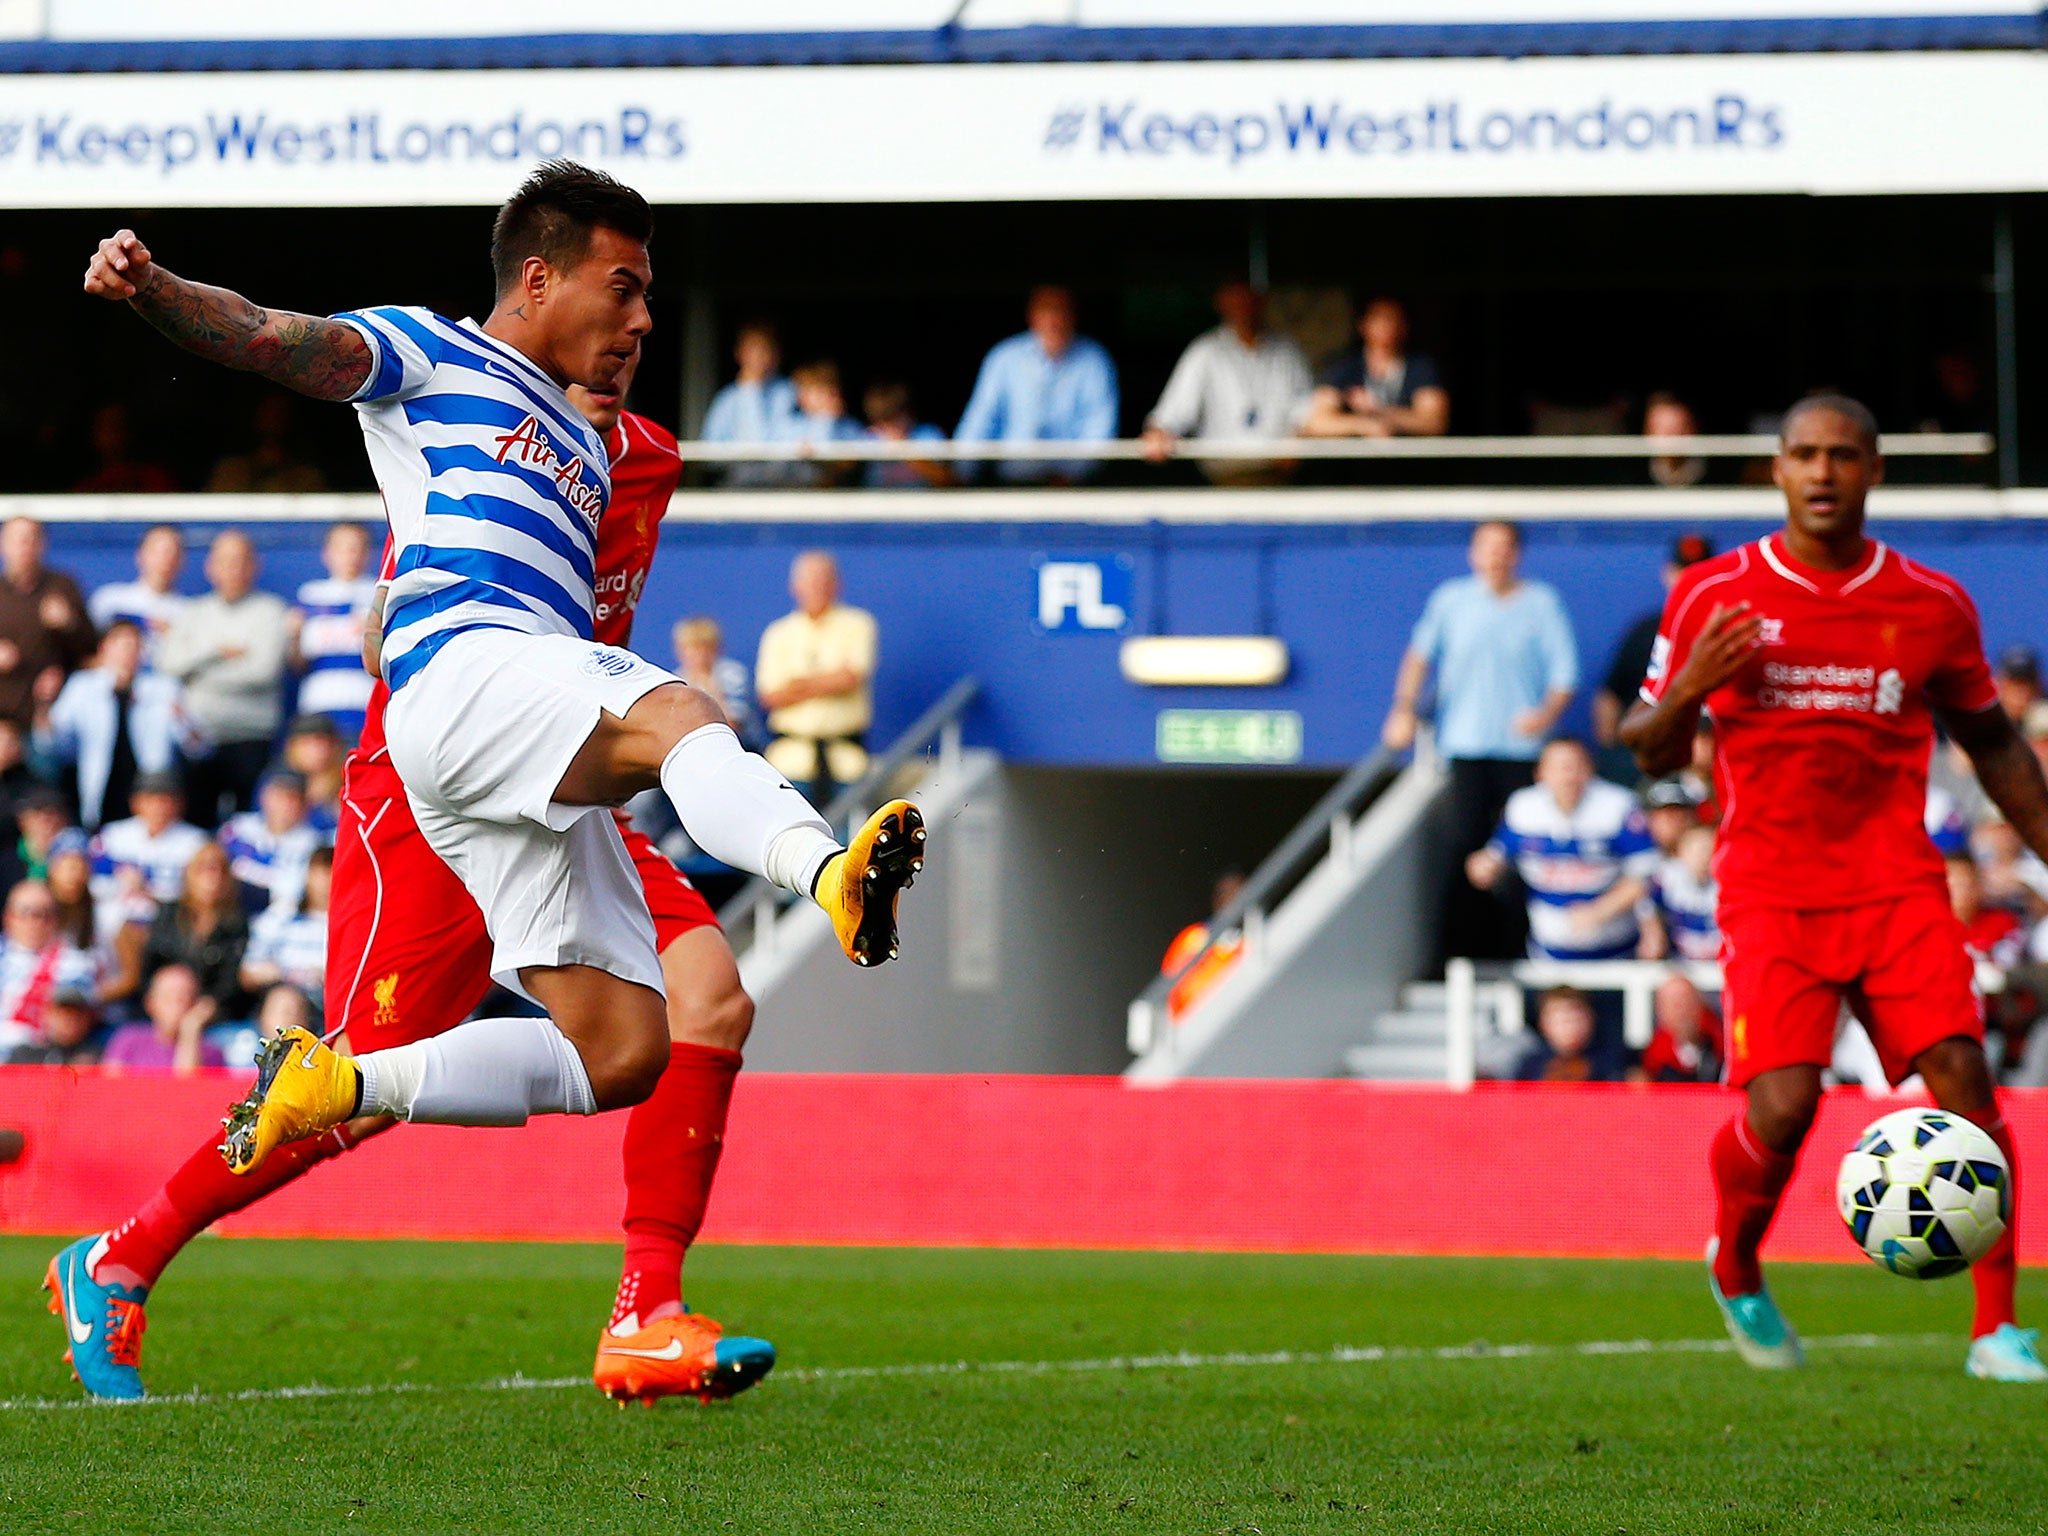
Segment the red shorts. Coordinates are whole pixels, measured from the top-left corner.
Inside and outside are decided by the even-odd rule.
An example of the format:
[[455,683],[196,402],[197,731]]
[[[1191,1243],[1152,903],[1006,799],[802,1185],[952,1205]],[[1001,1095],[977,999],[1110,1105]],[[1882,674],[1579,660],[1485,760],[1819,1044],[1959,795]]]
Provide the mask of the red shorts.
[[[346,1031],[352,1049],[358,1053],[417,1041],[446,1031],[467,1018],[488,991],[492,947],[481,913],[465,888],[425,840],[402,797],[356,802],[343,798],[335,848],[325,992],[326,1026]],[[646,894],[660,950],[695,928],[717,924],[701,893],[645,837],[622,824],[621,830]]]
[[1793,1065],[1826,1066],[1832,1058],[1841,1004],[1846,1001],[1869,1034],[1892,1083],[1910,1076],[1912,1059],[1941,1040],[1954,1037],[1983,1038],[1982,1010],[1961,926],[1953,916],[1945,890],[1930,889],[1856,907],[1815,911],[1752,907],[1722,914],[1728,1083],[1739,1088],[1761,1073]]

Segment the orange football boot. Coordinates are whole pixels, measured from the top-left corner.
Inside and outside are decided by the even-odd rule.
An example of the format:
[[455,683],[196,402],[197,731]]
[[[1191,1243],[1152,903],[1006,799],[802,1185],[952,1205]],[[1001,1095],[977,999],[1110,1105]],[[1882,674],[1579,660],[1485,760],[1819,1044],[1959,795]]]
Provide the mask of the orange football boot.
[[622,1406],[634,1401],[650,1406],[664,1396],[695,1396],[701,1403],[731,1397],[752,1386],[770,1372],[777,1358],[773,1345],[762,1339],[724,1336],[721,1324],[700,1315],[688,1312],[647,1323],[632,1334],[601,1333],[593,1376],[598,1389]]

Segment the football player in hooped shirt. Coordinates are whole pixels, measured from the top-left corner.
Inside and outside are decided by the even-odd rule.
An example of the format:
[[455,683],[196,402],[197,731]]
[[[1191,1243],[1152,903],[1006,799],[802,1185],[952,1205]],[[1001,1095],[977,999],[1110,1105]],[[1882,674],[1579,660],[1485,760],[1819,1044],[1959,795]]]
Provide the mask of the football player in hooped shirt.
[[[598,1387],[623,1400],[678,1394],[726,1396],[750,1386],[772,1367],[775,1351],[763,1340],[722,1336],[717,1324],[682,1308],[681,1265],[702,1219],[721,1150],[730,1093],[753,1012],[728,945],[703,897],[644,836],[618,820],[655,925],[666,992],[672,1057],[651,1098],[630,1111],[625,1138],[626,1255],[612,1318],[600,1337],[595,1376]],[[438,1036],[467,1018],[489,987],[491,944],[478,906],[419,831],[384,740],[385,687],[377,685],[360,745],[348,758],[336,846],[325,1001],[325,1019],[337,1043],[357,1052]],[[132,1218],[99,1238],[83,1239],[83,1280],[106,1290],[108,1349],[89,1337],[72,1353],[83,1382],[99,1396],[141,1396],[138,1355],[145,1297],[173,1257],[201,1230],[399,1122],[367,1117],[316,1138],[285,1144],[248,1177],[229,1172],[211,1136]],[[569,389],[569,397],[605,438],[613,493],[597,532],[595,631],[599,643],[625,647],[681,463],[671,434],[621,407],[637,358],[610,387]],[[56,1274],[50,1289],[61,1311],[88,1287]]]
[[[1939,1104],[1984,1128],[2019,1175],[2013,1140],[1996,1100],[1963,934],[1950,909],[1942,860],[1924,829],[1928,767],[1936,718],[1970,758],[1985,790],[2034,852],[2048,858],[2048,781],[1997,701],[1973,604],[1960,585],[1864,534],[1865,498],[1883,474],[1875,421],[1864,406],[1836,395],[1802,399],[1787,413],[1773,473],[1789,509],[1782,530],[1685,571],[1670,595],[1641,697],[1620,734],[1646,772],[1661,776],[1686,763],[1702,707],[1712,713],[1725,812],[1717,855],[1730,1085],[1747,1090],[1747,1107],[1719,1131],[1710,1154],[1719,1210],[1708,1254],[1711,1288],[1740,1354],[1754,1367],[1789,1368],[1803,1363],[1799,1339],[1763,1284],[1758,1251],[1816,1112],[1842,1001],[1855,1009],[1895,1082],[1918,1072]],[[1973,1271],[1976,1308],[1967,1371],[2001,1381],[2048,1382],[2033,1331],[2017,1328],[2013,1226]]]

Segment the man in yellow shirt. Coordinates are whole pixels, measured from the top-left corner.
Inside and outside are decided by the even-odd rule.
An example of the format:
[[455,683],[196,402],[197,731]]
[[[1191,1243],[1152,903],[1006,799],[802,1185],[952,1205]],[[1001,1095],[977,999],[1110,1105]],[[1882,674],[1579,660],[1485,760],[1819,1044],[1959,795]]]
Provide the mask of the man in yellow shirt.
[[800,553],[791,568],[790,590],[798,608],[767,628],[759,646],[755,684],[773,739],[763,755],[822,808],[838,786],[858,782],[869,766],[863,738],[872,721],[871,682],[877,656],[877,625],[871,613],[839,603],[840,579],[835,559],[823,550]]

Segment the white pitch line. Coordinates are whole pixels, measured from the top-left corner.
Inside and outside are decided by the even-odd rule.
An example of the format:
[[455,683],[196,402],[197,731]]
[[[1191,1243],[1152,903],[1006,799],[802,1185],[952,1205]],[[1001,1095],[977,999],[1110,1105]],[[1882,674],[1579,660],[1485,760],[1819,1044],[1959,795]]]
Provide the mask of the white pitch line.
[[[804,1383],[843,1380],[982,1375],[1037,1375],[1412,1362],[1511,1360],[1548,1357],[1599,1357],[1666,1354],[1721,1354],[1733,1351],[1729,1339],[1707,1339],[1590,1341],[1577,1343],[1474,1344],[1435,1347],[1395,1346],[1340,1347],[1326,1351],[1237,1352],[1202,1354],[1183,1352],[1071,1360],[922,1362],[869,1366],[798,1368],[775,1373],[769,1382]],[[161,1395],[128,1402],[81,1398],[0,1398],[0,1413],[225,1405],[234,1403],[482,1392],[549,1391],[590,1387],[589,1376],[534,1378],[516,1375],[467,1384],[399,1383],[340,1386],[312,1383],[287,1388]],[[1861,1333],[1807,1339],[1808,1349],[1866,1349],[1955,1342],[1956,1336],[1944,1334],[1884,1335]]]

